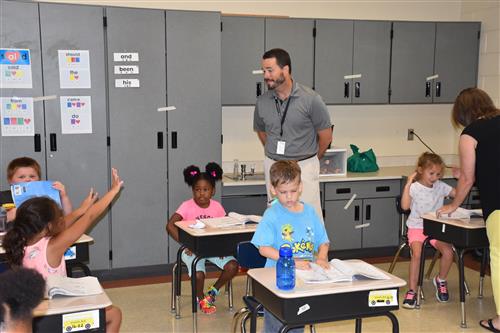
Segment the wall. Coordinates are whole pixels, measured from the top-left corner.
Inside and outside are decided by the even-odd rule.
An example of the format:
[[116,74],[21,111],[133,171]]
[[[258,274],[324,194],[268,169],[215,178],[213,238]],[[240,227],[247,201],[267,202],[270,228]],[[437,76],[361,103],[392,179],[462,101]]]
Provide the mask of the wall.
[[[437,152],[450,157],[457,153],[457,142],[458,132],[450,124],[450,115],[451,105],[390,105],[368,106],[329,106],[332,118],[335,124],[334,139],[335,145],[346,147],[351,143],[355,143],[362,149],[373,148],[378,156],[380,165],[413,164],[416,156],[426,149],[417,141],[406,141],[407,129],[412,128]],[[223,1],[130,1],[123,0],[109,1],[97,1],[87,0],[81,1],[55,0],[49,2],[72,2],[105,5],[195,10],[212,10],[235,14],[275,15],[299,17],[397,20],[448,21],[459,21],[464,15],[460,1],[378,1],[374,0],[356,1],[269,1],[261,0],[247,1],[243,0]],[[262,159],[263,150],[252,129],[252,119],[253,107],[223,107],[223,128],[224,140],[222,161],[230,161],[236,158],[245,161]]]

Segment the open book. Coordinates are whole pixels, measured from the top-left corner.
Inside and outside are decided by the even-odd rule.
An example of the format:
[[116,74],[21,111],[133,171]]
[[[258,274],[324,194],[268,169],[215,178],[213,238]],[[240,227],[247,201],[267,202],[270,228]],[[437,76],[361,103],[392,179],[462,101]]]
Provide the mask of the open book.
[[18,183],[11,185],[11,189],[12,197],[17,208],[25,201],[31,198],[36,197],[46,196],[52,198],[61,208],[61,203],[59,191],[52,187],[53,183],[52,181],[35,181],[31,182],[26,182]]
[[57,276],[50,276],[47,278],[46,297],[52,299],[54,295],[73,296],[86,296],[95,295],[103,293],[103,290],[97,278],[95,277],[89,276],[78,278],[73,278]]
[[306,283],[320,283],[347,282],[362,279],[373,279],[382,280],[389,279],[388,276],[373,266],[363,261],[344,261],[337,259],[332,259],[330,262],[330,269],[326,270],[314,263],[311,263],[311,270],[296,270],[297,277],[301,279]]
[[471,218],[478,217],[483,217],[482,210],[480,209],[471,209],[471,210],[458,207],[455,211],[450,214],[442,214],[438,217],[441,219],[451,219],[470,220]]
[[233,212],[229,212],[228,216],[218,218],[200,219],[201,222],[211,227],[219,228],[242,225],[250,223],[259,223],[263,217],[256,215],[244,215]]

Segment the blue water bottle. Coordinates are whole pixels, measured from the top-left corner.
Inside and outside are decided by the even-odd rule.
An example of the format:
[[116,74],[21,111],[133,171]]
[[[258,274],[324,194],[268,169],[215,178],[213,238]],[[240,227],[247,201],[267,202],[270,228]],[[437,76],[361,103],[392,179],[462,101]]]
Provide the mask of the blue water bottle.
[[282,246],[279,251],[279,258],[276,267],[276,282],[277,288],[284,290],[292,290],[295,286],[295,264],[291,247],[287,246]]

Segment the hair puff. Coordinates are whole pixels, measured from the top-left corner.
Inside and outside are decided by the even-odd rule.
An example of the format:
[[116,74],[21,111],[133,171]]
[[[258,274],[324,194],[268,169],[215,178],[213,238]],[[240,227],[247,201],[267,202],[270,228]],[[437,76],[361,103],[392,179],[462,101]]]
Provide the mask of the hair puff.
[[186,167],[183,172],[184,177],[184,181],[190,186],[192,187],[195,181],[199,176],[201,172],[199,168],[200,167],[198,167],[194,165],[189,165],[191,166]]
[[221,167],[216,163],[215,162],[211,162],[206,165],[205,170],[206,174],[210,177],[214,179],[215,181],[220,180],[222,179],[223,171]]

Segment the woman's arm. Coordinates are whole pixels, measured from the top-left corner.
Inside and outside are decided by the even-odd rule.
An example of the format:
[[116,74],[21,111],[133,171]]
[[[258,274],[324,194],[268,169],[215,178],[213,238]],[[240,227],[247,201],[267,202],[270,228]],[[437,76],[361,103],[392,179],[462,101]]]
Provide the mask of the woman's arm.
[[442,207],[437,210],[437,215],[453,213],[462,203],[465,199],[474,183],[475,179],[476,148],[477,142],[473,137],[463,134],[460,138],[459,145],[460,167],[460,175],[455,192],[454,200],[449,204]]

